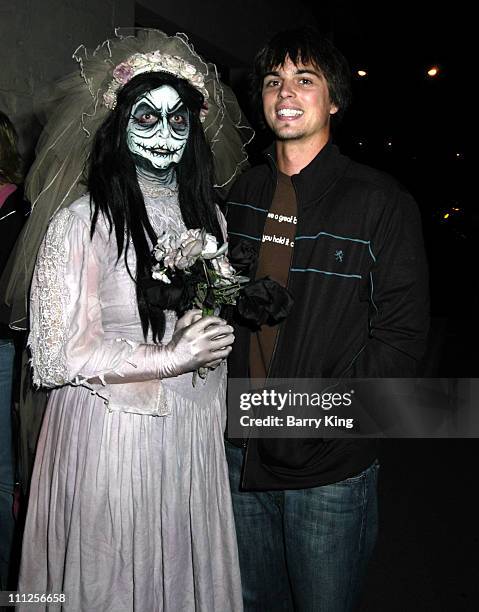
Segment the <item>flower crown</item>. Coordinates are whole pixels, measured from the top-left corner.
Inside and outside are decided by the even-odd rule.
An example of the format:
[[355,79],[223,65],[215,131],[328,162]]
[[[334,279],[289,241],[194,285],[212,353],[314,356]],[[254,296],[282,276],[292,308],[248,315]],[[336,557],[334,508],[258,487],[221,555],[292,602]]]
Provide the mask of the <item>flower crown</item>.
[[137,53],[131,56],[126,60],[115,67],[113,71],[113,78],[106,91],[103,95],[103,103],[108,109],[112,110],[116,107],[118,91],[125,85],[135,76],[142,73],[151,72],[165,72],[186,80],[203,95],[205,100],[203,107],[200,112],[200,116],[203,121],[206,116],[207,108],[208,91],[205,86],[204,76],[191,64],[179,57],[162,53],[159,50],[147,53]]

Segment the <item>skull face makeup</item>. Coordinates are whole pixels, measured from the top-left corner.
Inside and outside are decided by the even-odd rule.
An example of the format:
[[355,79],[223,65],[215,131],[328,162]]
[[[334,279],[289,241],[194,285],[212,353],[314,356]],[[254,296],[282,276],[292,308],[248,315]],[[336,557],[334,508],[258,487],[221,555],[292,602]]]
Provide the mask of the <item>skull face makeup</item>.
[[177,164],[181,159],[189,134],[189,120],[188,111],[175,89],[168,85],[164,85],[145,94],[133,105],[127,128],[127,141],[129,150],[135,155],[141,157],[157,169],[166,170],[173,164]]

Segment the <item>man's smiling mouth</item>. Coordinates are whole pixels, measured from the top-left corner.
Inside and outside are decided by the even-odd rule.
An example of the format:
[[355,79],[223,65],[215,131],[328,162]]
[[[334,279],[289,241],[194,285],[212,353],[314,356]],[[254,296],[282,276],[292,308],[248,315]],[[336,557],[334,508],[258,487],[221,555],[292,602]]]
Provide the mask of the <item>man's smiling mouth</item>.
[[277,115],[280,117],[299,117],[299,116],[303,115],[303,111],[299,109],[289,108],[282,108],[277,111]]

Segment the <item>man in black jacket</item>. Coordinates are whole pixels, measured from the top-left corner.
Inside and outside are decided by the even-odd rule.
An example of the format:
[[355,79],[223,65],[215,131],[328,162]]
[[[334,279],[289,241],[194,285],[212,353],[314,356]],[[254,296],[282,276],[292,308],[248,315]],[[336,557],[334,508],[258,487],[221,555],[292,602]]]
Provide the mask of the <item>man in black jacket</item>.
[[[258,53],[255,62],[256,91],[261,100],[264,117],[276,140],[266,155],[266,163],[250,170],[237,180],[228,197],[228,225],[231,253],[246,249],[257,254],[249,275],[258,279],[268,276],[287,288],[295,301],[287,319],[278,325],[263,325],[258,332],[238,324],[229,366],[230,377],[264,379],[283,378],[412,377],[424,351],[428,327],[428,283],[419,212],[411,196],[390,176],[354,162],[341,154],[330,138],[330,119],[344,112],[349,100],[349,67],[340,52],[309,28],[279,33]],[[365,570],[375,542],[377,527],[377,466],[373,442],[362,439],[251,439],[246,443],[233,439],[226,443],[242,573],[245,611],[278,611],[345,612],[356,607]],[[229,406],[229,417],[237,406]]]

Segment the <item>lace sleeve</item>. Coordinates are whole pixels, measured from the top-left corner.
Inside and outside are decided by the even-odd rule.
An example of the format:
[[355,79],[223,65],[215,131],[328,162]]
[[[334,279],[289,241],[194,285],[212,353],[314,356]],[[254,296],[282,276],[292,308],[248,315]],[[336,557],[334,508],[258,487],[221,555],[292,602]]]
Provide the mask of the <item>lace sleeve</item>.
[[30,300],[31,307],[30,316],[30,328],[29,343],[32,355],[33,381],[36,386],[43,384],[50,386],[61,385],[68,381],[68,373],[65,354],[66,314],[66,304],[68,300],[67,286],[64,282],[67,259],[67,251],[65,243],[67,228],[71,223],[71,216],[68,210],[63,209],[56,216],[49,228],[39,252],[32,282]]
[[[30,314],[31,327],[28,341],[32,357],[33,381],[36,386],[56,387],[74,381],[88,362],[90,369],[96,370],[95,363],[101,364],[100,375],[106,370],[115,370],[136,348],[136,344],[123,342],[103,345],[103,331],[101,327],[101,315],[95,288],[98,284],[100,271],[94,259],[88,226],[68,209],[62,209],[52,219],[39,251],[31,287]],[[69,282],[73,275],[74,282]]]

